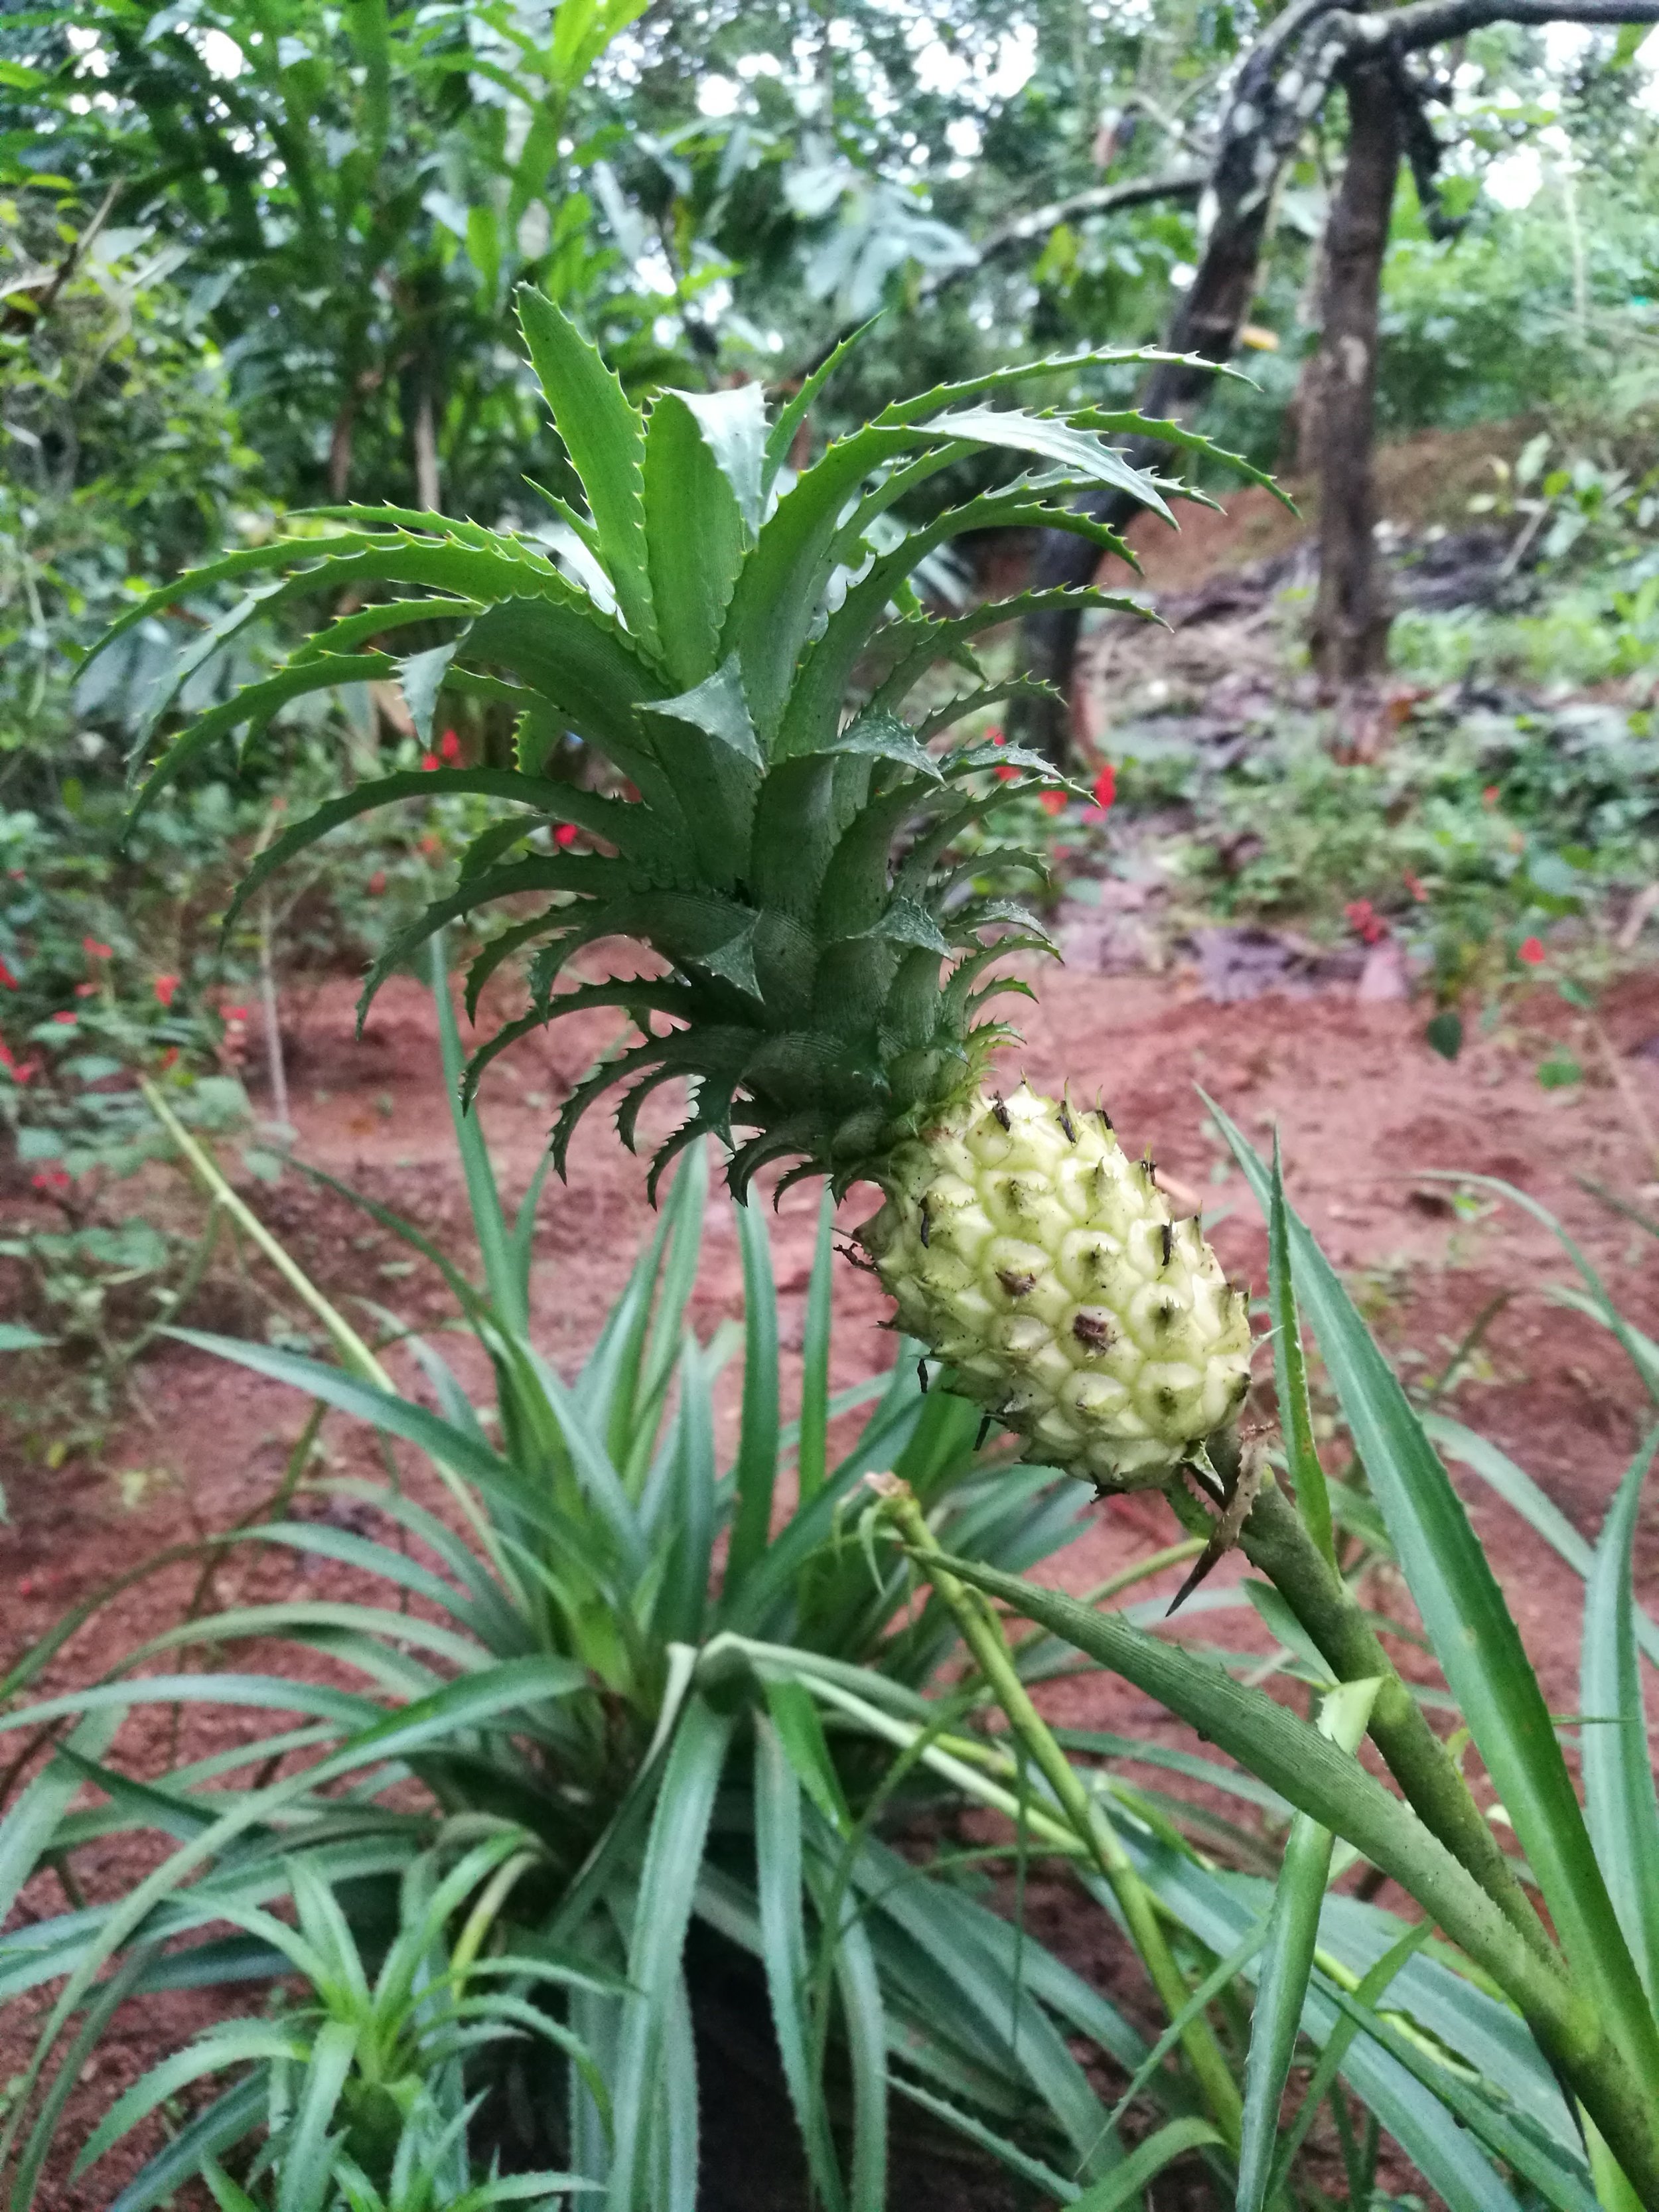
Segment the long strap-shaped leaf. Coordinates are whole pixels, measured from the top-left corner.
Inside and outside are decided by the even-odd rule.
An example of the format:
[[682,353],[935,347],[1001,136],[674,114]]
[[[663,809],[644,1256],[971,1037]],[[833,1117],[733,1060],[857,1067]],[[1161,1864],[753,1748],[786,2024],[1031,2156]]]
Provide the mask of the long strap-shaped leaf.
[[1619,2125],[1628,2157],[1658,2186],[1659,2162],[1640,2109],[1643,2078],[1620,2065],[1588,2002],[1533,1952],[1476,1882],[1405,1806],[1353,1759],[1267,1695],[1235,1681],[1221,1669],[1115,1617],[983,1565],[949,1554],[945,1561],[951,1572],[1008,1605],[1133,1683],[1231,1753],[1298,1808],[1351,1842],[1424,1904],[1444,1929],[1519,2003],[1558,2061],[1567,2064],[1583,2101]]
[[1589,1827],[1617,1911],[1652,2000],[1659,2004],[1659,1805],[1650,1750],[1634,1617],[1632,1551],[1644,1482],[1659,1446],[1657,1433],[1650,1436],[1632,1462],[1607,1513],[1585,1596],[1581,1698],[1583,1715],[1583,1769]]
[[668,2028],[714,1796],[736,1717],[720,1713],[695,1692],[681,1715],[660,1787],[636,1893],[627,1968],[635,1993],[629,2002],[614,2083],[616,2139],[606,2212],[641,2212],[649,2201],[653,2126],[667,2117],[660,2107],[658,2063]]
[[[1268,1928],[1246,2065],[1237,2212],[1260,2212],[1267,2196],[1283,2096],[1300,2026],[1329,1876],[1334,1838],[1328,1830],[1299,1814],[1287,1841]],[[1320,1715],[1320,1729],[1352,1755],[1362,1741],[1377,1686],[1375,1680],[1340,1685],[1328,1694]]]
[[[1401,1384],[1305,1224],[1286,1206],[1291,1270],[1298,1297],[1313,1328],[1425,1630],[1549,1906],[1568,1961],[1638,2081],[1655,2085],[1652,2125],[1659,2123],[1659,2030],[1608,1895],[1543,1695],[1498,1583],[1462,1504]],[[1223,1110],[1210,1107],[1265,1212],[1271,1207],[1271,1179],[1265,1164]]]

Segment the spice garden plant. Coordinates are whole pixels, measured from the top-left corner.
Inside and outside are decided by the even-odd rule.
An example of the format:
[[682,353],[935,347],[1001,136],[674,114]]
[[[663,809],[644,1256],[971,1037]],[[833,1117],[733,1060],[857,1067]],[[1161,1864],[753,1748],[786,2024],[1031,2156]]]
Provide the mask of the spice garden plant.
[[[1163,512],[1167,491],[1103,442],[1135,419],[1083,405],[1061,415],[988,402],[1045,366],[999,373],[888,408],[788,483],[782,468],[822,383],[813,379],[769,426],[757,392],[661,393],[642,415],[558,310],[526,295],[524,329],[586,508],[555,502],[584,556],[571,576],[522,539],[403,510],[334,511],[336,530],[227,557],[149,605],[247,576],[256,591],[203,636],[204,655],[273,603],[345,586],[419,593],[358,607],[169,744],[143,788],[145,806],[216,738],[305,692],[397,673],[417,718],[452,693],[511,714],[513,760],[438,772],[509,807],[464,860],[458,886],[375,965],[368,988],[451,921],[515,902],[471,966],[468,1010],[505,960],[526,957],[531,1006],[454,1073],[465,1098],[493,1055],[535,1024],[593,1004],[623,1010],[640,1037],[576,1088],[553,1133],[557,1164],[586,1108],[617,1085],[625,1142],[650,1091],[684,1078],[690,1109],[653,1167],[720,1140],[739,1196],[768,1164],[883,1195],[860,1242],[953,1393],[927,1408],[977,1401],[1032,1464],[988,1480],[987,1504],[1048,1467],[1098,1486],[1161,1489],[1208,1563],[1235,1541],[1271,1585],[1261,1606],[1324,1698],[1317,1725],[1181,1649],[951,1547],[937,1500],[879,1435],[790,1522],[815,1545],[855,1482],[879,1475],[860,1527],[892,1529],[1006,1717],[1012,1810],[1074,1860],[1134,1940],[1170,2024],[1136,2087],[1179,2084],[1201,2141],[1252,2209],[1288,2185],[1273,2137],[1299,2029],[1322,2046],[1307,2120],[1341,2068],[1450,2203],[1510,2204],[1504,2171],[1555,2205],[1659,2206],[1659,2058],[1649,1886],[1659,1850],[1629,1590],[1628,1537],[1646,1459],[1634,1464],[1599,1556],[1587,1658],[1588,1824],[1512,1620],[1425,1431],[1269,1168],[1235,1141],[1270,1220],[1273,1358],[1285,1488],[1263,1437],[1237,1424],[1253,1352],[1243,1307],[1193,1222],[1174,1221],[1150,1160],[1130,1162],[1097,1103],[1000,1093],[989,1079],[996,962],[1040,943],[1018,907],[960,895],[951,838],[1015,788],[994,766],[1053,781],[1041,760],[937,739],[993,694],[974,672],[972,637],[1032,604],[1031,594],[946,620],[918,605],[906,580],[920,559],[963,529],[1058,521],[1116,545],[1063,501],[1103,481]],[[1015,1655],[975,1586],[1152,1692],[1295,1808],[1274,1904],[1252,1907],[1198,1862],[1161,1861],[1042,1721],[1027,1691],[1049,1642]],[[664,1628],[676,1711],[627,1946],[609,2201],[687,2201],[685,2021],[672,1970],[690,1904],[669,1874],[708,1825],[730,1729],[721,1639],[686,1645]],[[591,1450],[557,1382],[533,1365],[550,1456],[574,1488],[536,1506],[472,1452],[473,1480],[571,1605],[588,1570],[564,1540],[577,1492],[626,1565],[632,1525],[611,1484],[629,1453]],[[1508,1853],[1357,1597],[1343,1516],[1394,1555],[1526,1858]],[[1395,1879],[1425,1911],[1346,1978],[1333,1945],[1346,1900],[1325,1896],[1338,1840]],[[413,1701],[366,1728],[365,1750],[424,1727],[436,1701],[508,1694],[502,1668],[556,1665],[544,1643],[430,1688],[404,1617],[385,1681]],[[856,2113],[848,2200],[872,2203],[879,2045],[860,2010],[859,1938],[831,1917]],[[873,551],[872,529],[917,485],[969,455],[1012,452],[1040,465]],[[1371,2008],[1435,1923],[1444,1931],[1438,2034],[1473,2064],[1474,2083]],[[1307,1416],[1297,1303],[1316,1329],[1370,1494],[1328,1481]],[[153,1885],[101,1918],[57,2002],[49,2042],[161,1895]],[[708,1521],[693,1516],[676,1535],[653,1618],[704,1619]],[[416,789],[396,775],[356,787],[274,843],[244,890],[336,825]],[[382,1385],[313,1366],[290,1379],[403,1435],[420,1426]],[[573,732],[639,794],[616,798],[546,776],[552,747]],[[574,953],[623,938],[651,948],[651,970],[561,988]],[[1261,1961],[1243,2086],[1210,2008]],[[182,1850],[174,1881],[263,1816],[243,1805]],[[547,1674],[538,1740],[562,1742],[576,1684]],[[674,1455],[635,1470],[635,1516],[677,1495]],[[379,641],[441,619],[455,635],[398,663]],[[1214,1964],[1194,1978],[1174,1946],[1202,1923]],[[1364,1732],[1401,1790],[1394,1796],[1353,1755]],[[1375,2139],[1349,2166],[1356,2200],[1375,2186]],[[1078,2197],[1103,2212],[1139,2169]],[[279,1788],[312,1792],[346,1748]],[[577,1609],[611,1636],[618,1615],[597,1597]],[[814,1670],[793,1656],[784,1671],[814,1699]]]

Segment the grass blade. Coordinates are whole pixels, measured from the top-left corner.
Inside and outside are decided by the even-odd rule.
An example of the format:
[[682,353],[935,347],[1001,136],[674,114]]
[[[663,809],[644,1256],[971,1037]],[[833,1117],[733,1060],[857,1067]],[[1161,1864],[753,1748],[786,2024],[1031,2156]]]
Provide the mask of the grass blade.
[[430,951],[431,981],[437,1019],[446,1090],[489,1300],[506,1327],[519,1334],[528,1328],[527,1281],[521,1276],[501,1203],[489,1151],[476,1109],[470,1112],[463,1109],[461,1090],[465,1064],[449,990],[445,933],[441,930],[433,937]]
[[1222,2142],[1219,2133],[1206,2121],[1194,2116],[1173,2119],[1140,2143],[1116,2170],[1073,2200],[1073,2212],[1116,2212],[1119,2207],[1133,2203],[1172,2160],[1191,2151]]
[[1632,1548],[1644,1482],[1659,1445],[1656,1431],[1633,1460],[1607,1512],[1585,1597],[1580,1700],[1583,1716],[1582,1763],[1589,1826],[1614,1905],[1651,1997],[1659,2002],[1659,1806],[1649,1746],[1632,1598]]
[[[1331,2090],[1359,2026],[1356,2015],[1344,2014],[1328,2034],[1295,2118],[1289,2127],[1279,2133],[1273,2171],[1265,2195],[1276,2198],[1285,2187],[1290,2169],[1322,2103]],[[1407,1929],[1364,1976],[1355,1994],[1366,2005],[1375,2008],[1395,1976],[1432,1934],[1432,1923],[1425,1919]]]
[[[1236,2212],[1260,2212],[1266,2201],[1281,2106],[1301,2022],[1330,1871],[1334,1838],[1330,1831],[1304,1815],[1297,1816],[1286,1844],[1267,1933],[1247,2058]],[[1352,1756],[1364,1735],[1378,1685],[1374,1680],[1339,1686],[1326,1695],[1319,1717],[1320,1731]],[[1275,1177],[1275,1199],[1283,1199]]]
[[801,1506],[810,1504],[823,1486],[827,1466],[829,1367],[831,1320],[833,1200],[827,1187],[821,1204],[813,1265],[809,1285],[803,1334],[803,1365],[798,1455],[799,1499]]
[[1269,1216],[1269,1304],[1273,1327],[1275,1389],[1283,1437],[1297,1507],[1313,1540],[1333,1566],[1336,1565],[1329,1494],[1313,1430],[1305,1363],[1290,1258],[1288,1225],[1279,1139],[1275,1131]]
[[741,1427],[735,1478],[736,1504],[722,1595],[735,1598],[750,1569],[763,1553],[769,1539],[779,1448],[779,1337],[769,1237],[762,1205],[753,1199],[735,1208],[744,1285],[744,1349]]
[[682,1957],[714,1797],[735,1717],[718,1712],[700,1695],[692,1694],[683,1709],[661,1783],[639,1879],[629,1950],[628,1977],[635,1993],[629,1998],[616,2069],[613,2094],[616,2137],[607,2200],[608,2212],[632,2212],[648,2197],[648,2177],[653,2168],[652,2124],[660,2113],[660,2064],[680,1980]]
[[879,1976],[867,1932],[860,1918],[845,1923],[836,1933],[834,1966],[851,2063],[854,2108],[851,2182],[848,2196],[849,2212],[885,2212],[887,2199],[887,2119],[886,2024]]
[[828,2212],[842,2212],[845,2198],[820,2079],[811,2062],[811,2027],[808,2009],[809,1970],[802,1906],[803,1887],[799,1783],[773,1724],[760,1719],[756,1724],[755,1797],[757,1879],[763,1958],[782,2070],[802,2139],[813,2188]]

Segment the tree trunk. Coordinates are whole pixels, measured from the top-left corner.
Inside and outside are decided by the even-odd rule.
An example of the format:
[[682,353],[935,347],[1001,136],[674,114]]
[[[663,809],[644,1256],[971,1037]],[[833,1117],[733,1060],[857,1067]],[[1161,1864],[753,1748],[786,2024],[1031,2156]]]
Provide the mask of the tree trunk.
[[1400,114],[1392,69],[1386,60],[1352,68],[1345,76],[1350,119],[1346,165],[1327,223],[1322,331],[1319,358],[1320,580],[1310,639],[1315,666],[1328,686],[1344,687],[1380,673],[1386,665],[1390,614],[1386,576],[1377,560],[1376,542],[1375,400],[1380,280],[1401,153]]
[[[1278,183],[1309,122],[1322,106],[1329,74],[1343,48],[1328,22],[1340,0],[1292,0],[1266,33],[1240,72],[1218,134],[1218,149],[1200,211],[1204,243],[1194,281],[1180,301],[1162,342],[1170,351],[1200,356],[1199,362],[1159,364],[1136,400],[1150,418],[1189,416],[1213,380],[1210,367],[1229,360],[1250,306]],[[1084,611],[1068,608],[1030,615],[1022,626],[1022,653],[1026,669],[1066,694]],[[1091,581],[1099,563],[1098,549],[1069,532],[1047,532],[1041,540],[1031,577],[1034,587],[1079,586]],[[1069,701],[1032,702],[1017,718],[1023,740],[1037,745],[1059,764],[1066,760],[1071,733]],[[1120,529],[1139,511],[1136,501],[1107,494],[1088,503],[1091,514]],[[1153,437],[1130,441],[1127,456],[1139,467],[1151,466],[1165,458],[1169,448]]]
[[[1231,222],[1218,221],[1199,268],[1163,342],[1169,351],[1201,355],[1206,362],[1225,362],[1252,301],[1267,210],[1267,194],[1257,205]],[[1068,693],[1084,611],[1081,607],[1041,611],[1024,618],[1021,645],[1028,671],[1054,685],[1061,696],[1029,702],[1018,720],[1020,741],[1035,745],[1058,764],[1064,764],[1069,750],[1072,715]],[[1066,532],[1044,532],[1033,567],[1031,583],[1035,589],[1078,588],[1091,583],[1103,556],[1095,543]],[[1200,365],[1170,362],[1158,366],[1135,403],[1151,419],[1179,418],[1190,412],[1212,381],[1211,370]],[[1090,504],[1097,519],[1119,530],[1141,511],[1139,502],[1121,493]],[[1158,465],[1169,449],[1157,439],[1139,437],[1121,449],[1133,465],[1144,470]]]

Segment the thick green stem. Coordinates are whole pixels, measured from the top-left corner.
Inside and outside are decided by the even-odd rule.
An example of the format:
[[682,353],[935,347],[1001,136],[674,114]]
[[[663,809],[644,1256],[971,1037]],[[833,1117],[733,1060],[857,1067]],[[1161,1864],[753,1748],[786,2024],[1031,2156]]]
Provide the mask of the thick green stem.
[[[1393,1663],[1356,1600],[1305,1528],[1293,1504],[1274,1484],[1266,1483],[1243,1525],[1240,1544],[1248,1559],[1273,1583],[1341,1681],[1382,1678],[1368,1732],[1413,1808],[1430,1829],[1480,1883],[1540,1958],[1559,1966],[1559,1954],[1462,1775]],[[1181,1496],[1172,1491],[1171,1500],[1185,1523]]]
[[[1038,1712],[1017,1669],[997,1618],[987,1603],[942,1565],[939,1545],[908,1486],[889,1476],[872,1479],[913,1556],[949,1610],[974,1659],[1030,1759],[1048,1784],[1072,1826],[1113,1893],[1139,1955],[1171,2021],[1187,2007],[1192,1994],[1170,1948],[1152,1898],[1100,1805],[1090,1793]],[[1231,2147],[1238,2144],[1243,2106],[1237,2086],[1209,2022],[1200,2015],[1190,2021],[1181,2039],[1212,2118]]]

